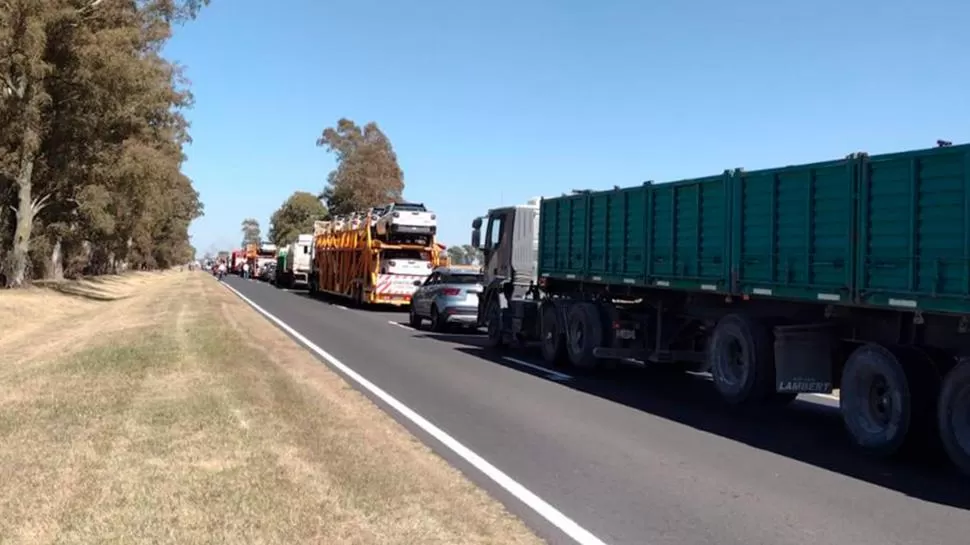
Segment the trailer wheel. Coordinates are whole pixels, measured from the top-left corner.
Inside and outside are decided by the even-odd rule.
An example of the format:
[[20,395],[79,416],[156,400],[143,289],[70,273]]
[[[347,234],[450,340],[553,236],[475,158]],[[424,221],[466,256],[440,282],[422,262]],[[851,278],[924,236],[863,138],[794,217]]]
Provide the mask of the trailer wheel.
[[568,334],[566,340],[566,350],[570,363],[579,368],[594,368],[598,362],[593,353],[594,349],[602,345],[603,333],[602,324],[597,307],[593,303],[583,302],[575,305],[570,309],[567,319]]
[[949,457],[962,473],[970,476],[970,359],[964,359],[949,372],[944,379],[938,402],[937,413],[937,419],[940,437],[944,448]]
[[541,348],[544,361],[553,366],[561,366],[565,359],[566,351],[562,325],[557,308],[552,304],[546,304],[542,309],[540,329],[541,341]]
[[939,387],[939,379],[931,360],[921,352],[900,347],[891,349],[871,342],[858,348],[849,357],[843,369],[840,387],[840,408],[845,426],[853,440],[859,447],[878,455],[886,456],[898,453],[907,443],[916,446],[923,443],[934,424],[932,420],[933,406]]
[[774,396],[774,355],[771,333],[765,325],[749,317],[738,314],[732,314],[722,318],[715,328],[710,340],[708,351],[709,367],[713,376],[715,388],[725,401],[733,405],[741,405],[777,399],[784,403],[784,396]]

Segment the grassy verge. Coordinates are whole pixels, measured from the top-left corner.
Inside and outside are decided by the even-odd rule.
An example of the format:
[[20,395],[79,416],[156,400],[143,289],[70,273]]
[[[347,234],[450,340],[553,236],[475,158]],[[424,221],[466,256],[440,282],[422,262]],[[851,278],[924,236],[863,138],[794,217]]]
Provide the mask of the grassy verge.
[[[101,287],[96,299],[39,290],[4,301],[1,311],[22,317],[0,325],[0,437],[0,543],[315,543],[336,544],[539,543],[524,525],[293,342],[204,275],[187,272],[123,277]],[[37,304],[57,310],[38,313]]]

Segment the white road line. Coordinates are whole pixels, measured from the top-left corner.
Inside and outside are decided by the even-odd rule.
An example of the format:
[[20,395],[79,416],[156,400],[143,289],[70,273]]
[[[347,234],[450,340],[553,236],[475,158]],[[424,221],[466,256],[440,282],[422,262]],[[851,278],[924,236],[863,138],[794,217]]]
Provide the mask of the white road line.
[[343,310],[349,310],[348,307],[342,305],[336,304],[331,304],[332,307],[337,308]]
[[415,331],[414,329],[409,326],[400,323],[395,321],[389,320],[388,319],[388,324],[396,326],[403,329],[411,331]]
[[518,365],[530,368],[544,373],[551,376],[555,380],[572,380],[572,376],[556,371],[512,357],[504,356],[503,359]]
[[607,545],[603,541],[581,526],[547,502],[510,477],[441,429],[315,344],[278,318],[261,307],[228,284],[223,284],[229,290],[313,352],[325,360],[347,377],[384,402],[400,414],[485,475],[580,545]]

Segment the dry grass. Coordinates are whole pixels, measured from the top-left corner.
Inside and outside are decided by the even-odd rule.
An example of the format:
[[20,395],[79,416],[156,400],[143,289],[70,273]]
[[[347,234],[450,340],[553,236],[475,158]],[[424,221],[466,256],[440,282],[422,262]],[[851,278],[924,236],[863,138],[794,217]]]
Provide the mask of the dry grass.
[[0,475],[0,543],[225,543],[420,544],[539,543],[524,525],[292,341],[203,274],[171,273],[162,275],[132,275],[97,285],[101,302],[42,290],[0,297],[0,313],[13,313],[19,318],[5,323],[0,347]]

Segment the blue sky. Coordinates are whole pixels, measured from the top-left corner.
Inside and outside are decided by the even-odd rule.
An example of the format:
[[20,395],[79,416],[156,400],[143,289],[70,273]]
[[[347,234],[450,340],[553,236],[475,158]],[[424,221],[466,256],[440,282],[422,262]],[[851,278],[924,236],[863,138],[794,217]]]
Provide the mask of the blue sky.
[[178,30],[166,53],[187,67],[197,105],[189,112],[194,140],[185,169],[200,192],[207,214],[192,225],[193,242],[200,251],[238,245],[242,218],[256,216],[267,232],[269,215],[295,190],[320,191],[334,159],[314,142],[323,129],[345,116],[362,124],[375,120],[392,140],[405,176],[405,198],[424,202],[438,213],[441,241],[450,244],[468,242],[470,220],[488,208],[576,189],[634,185],[645,180],[665,181],[714,174],[735,166],[750,169],[837,158],[855,151],[885,152],[932,146],[938,138],[970,142],[970,3],[951,1],[902,2],[898,0],[806,1],[541,0],[443,1],[215,0],[198,20]]

